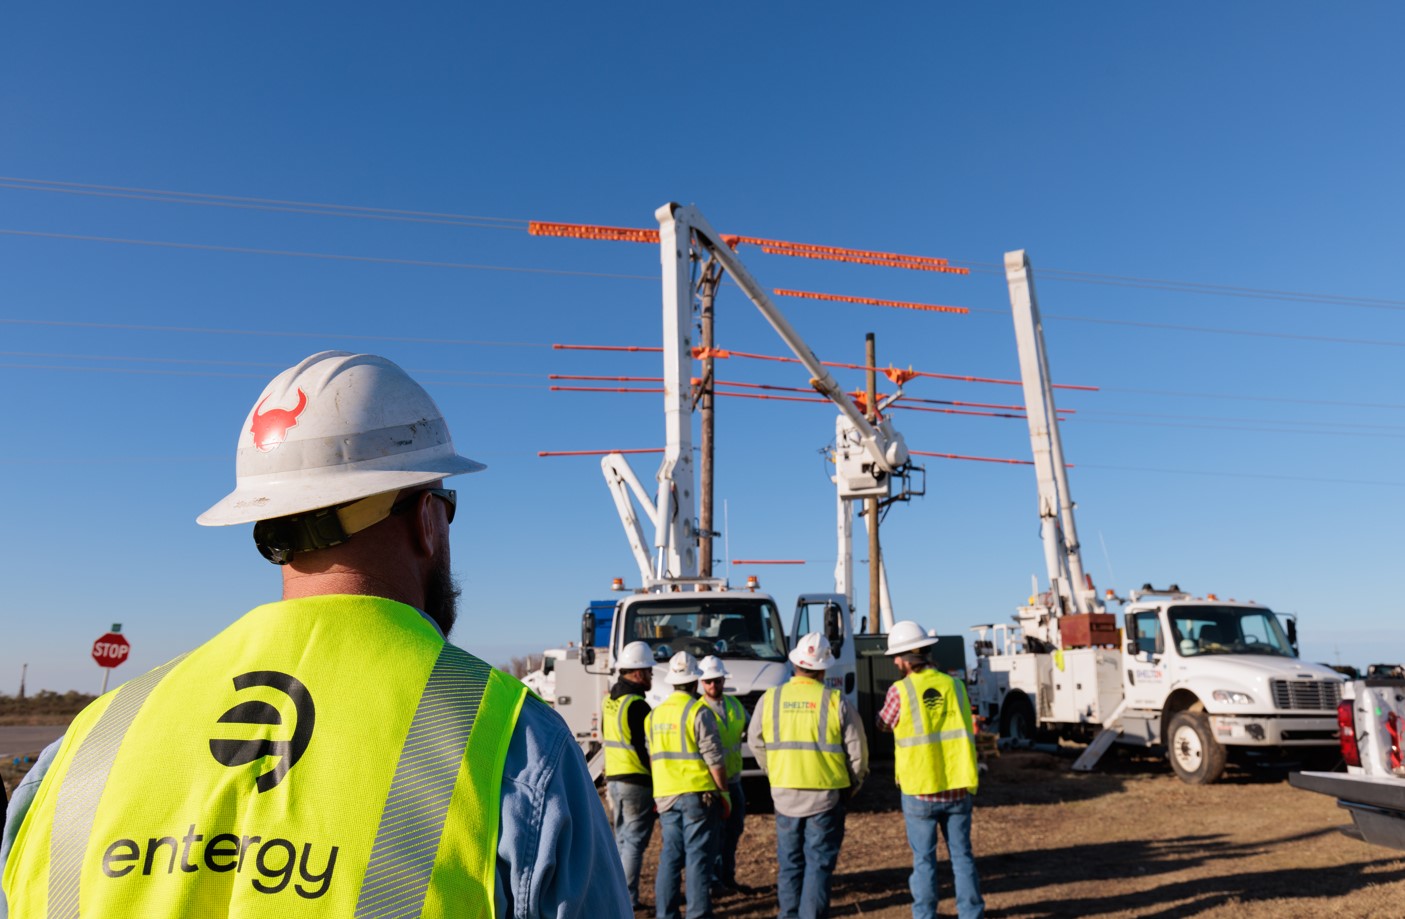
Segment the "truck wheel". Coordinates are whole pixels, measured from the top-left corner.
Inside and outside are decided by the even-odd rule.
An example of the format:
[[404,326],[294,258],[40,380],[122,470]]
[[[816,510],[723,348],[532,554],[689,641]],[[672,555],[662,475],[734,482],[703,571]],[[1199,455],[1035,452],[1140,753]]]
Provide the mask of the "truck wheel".
[[1001,710],[1000,725],[1000,733],[1002,737],[1015,741],[1033,742],[1036,737],[1037,725],[1033,707],[1027,697],[1020,695],[1007,699]]
[[1208,718],[1203,712],[1183,711],[1173,715],[1168,728],[1168,753],[1171,764],[1176,774],[1183,782],[1193,785],[1204,785],[1214,783],[1222,776],[1226,762],[1226,749],[1213,737]]

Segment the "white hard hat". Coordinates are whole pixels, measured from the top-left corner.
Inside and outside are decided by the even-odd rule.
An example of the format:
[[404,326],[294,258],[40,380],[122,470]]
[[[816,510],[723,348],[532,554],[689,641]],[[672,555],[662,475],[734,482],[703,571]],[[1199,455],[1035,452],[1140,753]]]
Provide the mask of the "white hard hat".
[[273,519],[331,507],[440,480],[446,476],[481,471],[485,466],[456,454],[446,422],[427,392],[394,363],[378,356],[326,350],[310,356],[277,376],[263,391],[241,429],[236,453],[236,489],[196,519],[203,526],[221,526]]
[[655,663],[650,645],[643,641],[635,641],[625,645],[615,666],[615,670],[628,670],[651,669]]
[[830,643],[826,636],[819,632],[812,632],[805,635],[799,639],[794,650],[790,652],[789,659],[795,666],[810,670],[825,670],[837,663],[833,655]]
[[895,623],[888,635],[886,655],[890,656],[931,646],[938,641],[934,631],[930,632],[923,629],[916,621],[906,620]]
[[702,659],[700,663],[701,673],[700,679],[705,680],[724,678],[728,678],[732,675],[727,671],[721,659],[714,655],[710,655]]
[[679,651],[670,659],[666,682],[675,686],[697,682],[701,677],[697,659],[690,653],[686,651]]

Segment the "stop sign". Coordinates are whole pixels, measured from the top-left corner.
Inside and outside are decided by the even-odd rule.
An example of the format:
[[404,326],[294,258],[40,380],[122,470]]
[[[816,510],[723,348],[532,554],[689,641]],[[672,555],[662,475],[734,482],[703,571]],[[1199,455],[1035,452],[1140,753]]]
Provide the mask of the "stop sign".
[[92,648],[92,657],[101,667],[110,668],[116,667],[126,660],[130,651],[130,645],[125,637],[118,633],[110,632],[105,634],[95,641]]

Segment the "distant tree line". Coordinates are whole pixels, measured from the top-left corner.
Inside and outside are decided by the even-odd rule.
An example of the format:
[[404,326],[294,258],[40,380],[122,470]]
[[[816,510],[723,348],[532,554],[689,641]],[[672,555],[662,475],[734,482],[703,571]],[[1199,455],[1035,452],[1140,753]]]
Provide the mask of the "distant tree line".
[[94,695],[72,691],[60,693],[49,690],[42,690],[33,694],[28,694],[23,698],[0,693],[0,724],[18,724],[52,722],[65,723],[95,699]]
[[519,679],[531,672],[540,668],[543,661],[543,654],[529,654],[528,655],[511,658],[510,662],[504,665],[499,665],[499,669]]

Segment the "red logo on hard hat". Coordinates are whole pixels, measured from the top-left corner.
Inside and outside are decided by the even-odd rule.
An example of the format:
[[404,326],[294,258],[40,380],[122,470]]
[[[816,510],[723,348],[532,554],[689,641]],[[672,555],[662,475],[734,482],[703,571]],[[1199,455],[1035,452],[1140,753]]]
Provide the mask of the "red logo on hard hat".
[[260,410],[269,397],[265,397],[256,407],[250,429],[257,449],[263,452],[269,452],[282,444],[288,430],[298,423],[298,418],[307,405],[307,398],[304,392],[298,388],[298,404],[292,409],[273,409],[261,414]]

